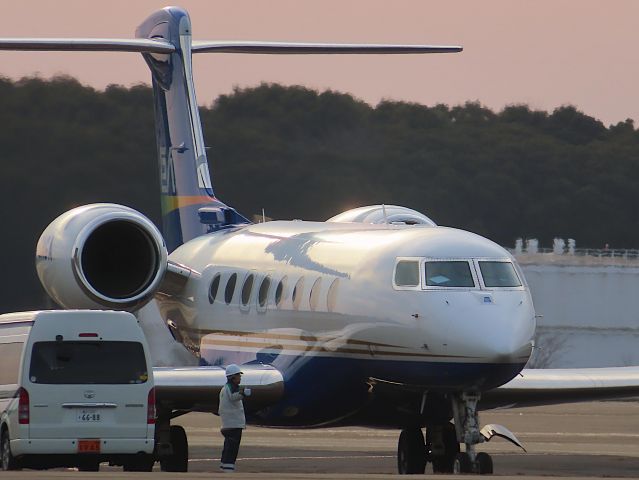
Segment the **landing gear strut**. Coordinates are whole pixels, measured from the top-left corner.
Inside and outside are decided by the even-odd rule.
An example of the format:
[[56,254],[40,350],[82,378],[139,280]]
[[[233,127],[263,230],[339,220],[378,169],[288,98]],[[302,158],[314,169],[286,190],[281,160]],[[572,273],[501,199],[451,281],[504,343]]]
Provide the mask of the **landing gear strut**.
[[452,402],[456,433],[458,442],[465,444],[465,451],[457,453],[453,465],[453,473],[457,474],[464,473],[489,474],[493,474],[493,464],[490,455],[484,452],[476,453],[475,446],[485,440],[480,431],[477,405],[480,398],[479,393],[466,393],[468,392],[453,396]]

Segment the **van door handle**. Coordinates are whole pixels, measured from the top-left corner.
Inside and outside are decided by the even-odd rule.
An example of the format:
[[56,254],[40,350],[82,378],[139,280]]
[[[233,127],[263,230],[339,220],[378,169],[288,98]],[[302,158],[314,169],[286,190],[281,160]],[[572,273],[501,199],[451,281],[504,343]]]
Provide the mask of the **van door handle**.
[[117,404],[113,403],[106,403],[102,402],[98,403],[94,402],[88,402],[84,403],[63,403],[62,406],[64,408],[71,408],[69,409],[78,408],[117,408]]

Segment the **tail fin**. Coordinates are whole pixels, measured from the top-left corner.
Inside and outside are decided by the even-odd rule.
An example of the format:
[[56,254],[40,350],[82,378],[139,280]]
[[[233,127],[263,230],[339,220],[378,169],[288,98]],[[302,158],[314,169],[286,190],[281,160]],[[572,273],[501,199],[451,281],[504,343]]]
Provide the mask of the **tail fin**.
[[187,12],[177,7],[168,7],[154,13],[137,28],[136,37],[144,39],[162,40],[173,45],[176,50],[171,53],[142,53],[152,72],[156,130],[161,189],[163,232],[170,252],[185,242],[200,235],[229,225],[249,223],[247,219],[215,198],[210,178],[206,153],[193,83],[191,56],[191,25]]
[[251,222],[215,197],[211,182],[192,77],[191,53],[305,54],[399,54],[422,53],[453,53],[463,50],[458,46],[358,44],[312,44],[308,43],[208,41],[192,42],[190,20],[186,11],[177,7],[167,7],[152,14],[136,30],[136,39],[86,38],[0,38],[0,50],[53,51],[109,51],[140,52],[151,69],[154,93],[156,133],[161,184],[163,232],[169,253],[185,242],[202,234],[235,225]]

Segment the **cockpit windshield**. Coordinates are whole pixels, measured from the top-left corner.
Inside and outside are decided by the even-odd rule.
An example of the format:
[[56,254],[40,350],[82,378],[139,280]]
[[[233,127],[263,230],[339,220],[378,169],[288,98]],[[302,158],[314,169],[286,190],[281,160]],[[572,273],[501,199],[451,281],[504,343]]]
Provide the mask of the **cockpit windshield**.
[[519,279],[511,262],[497,261],[478,261],[485,287],[518,287],[522,286],[521,282]]
[[443,287],[474,287],[475,285],[471,271],[469,261],[427,261],[424,263],[425,271],[425,276],[426,286]]

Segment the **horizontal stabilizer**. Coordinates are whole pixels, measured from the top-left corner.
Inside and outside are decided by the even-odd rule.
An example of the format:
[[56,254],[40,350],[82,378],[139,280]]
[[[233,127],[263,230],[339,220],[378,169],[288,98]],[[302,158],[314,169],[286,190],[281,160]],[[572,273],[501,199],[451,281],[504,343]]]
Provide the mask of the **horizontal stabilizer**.
[[299,43],[277,42],[222,41],[193,41],[192,48],[192,53],[237,53],[260,54],[409,54],[432,53],[453,53],[462,51],[462,47],[456,46],[410,45],[360,44]]
[[[371,44],[335,44],[313,43],[267,42],[233,41],[193,41],[192,46],[192,53],[237,53],[260,54],[412,54],[435,53],[453,53],[463,51],[461,46],[403,45]],[[0,38],[0,50],[43,51],[111,51],[168,54],[176,50],[175,46],[168,42],[157,39],[68,38]]]
[[0,50],[43,51],[108,51],[131,52],[166,54],[174,52],[176,48],[171,44],[162,40],[142,39],[120,39],[98,38],[0,38]]

